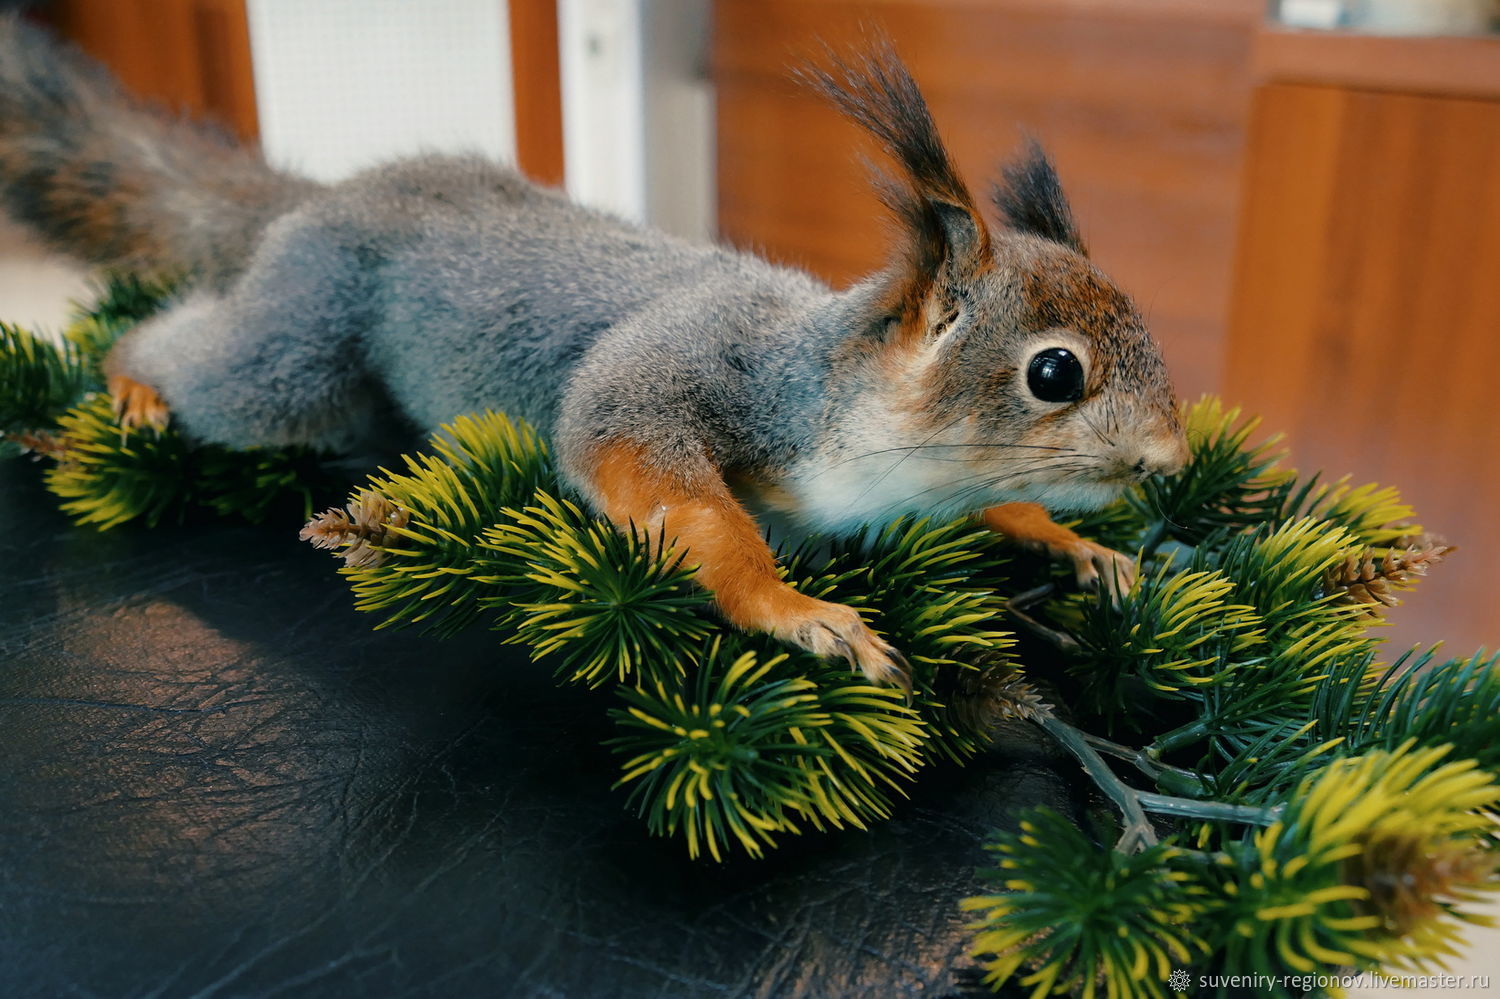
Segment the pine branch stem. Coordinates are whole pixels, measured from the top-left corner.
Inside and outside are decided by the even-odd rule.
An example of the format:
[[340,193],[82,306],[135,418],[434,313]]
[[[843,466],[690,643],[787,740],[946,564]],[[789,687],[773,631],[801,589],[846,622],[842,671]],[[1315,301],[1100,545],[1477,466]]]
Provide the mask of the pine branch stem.
[[1143,754],[1084,732],[1048,713],[1036,722],[1079,761],[1086,773],[1122,813],[1124,830],[1114,849],[1127,854],[1159,842],[1146,812],[1151,812],[1175,817],[1260,825],[1269,825],[1279,817],[1281,809],[1242,805],[1216,801],[1199,800],[1138,790],[1121,781],[1095,747],[1136,764],[1154,776],[1170,771],[1193,777],[1190,772],[1158,763]]
[[60,460],[66,451],[66,443],[60,436],[45,430],[32,430],[28,431],[11,431],[0,434],[0,440],[11,442],[20,447],[24,452]]
[[1266,808],[1213,801],[1191,799],[1149,792],[1137,791],[1135,795],[1142,808],[1147,811],[1179,817],[1262,825],[1268,825],[1277,820],[1281,810],[1277,808]]
[[1026,609],[1039,603],[1056,592],[1054,584],[1047,583],[1011,597],[1006,602],[1006,609],[1009,616],[1029,631],[1048,642],[1061,651],[1067,652],[1076,650],[1079,646],[1077,641],[1072,636],[1043,624],[1025,612]]
[[1124,820],[1124,830],[1114,849],[1124,853],[1132,853],[1159,841],[1140,800],[1140,793],[1120,780],[1107,763],[1089,744],[1083,732],[1048,713],[1036,722],[1052,737],[1075,756],[1091,779],[1112,801],[1120,811]]
[[1102,753],[1130,763],[1148,777],[1155,779],[1169,773],[1194,782],[1200,781],[1199,775],[1190,770],[1163,763],[1148,752],[1123,745],[1093,734],[1084,733],[1084,738],[1093,748]]
[[1208,737],[1211,733],[1205,722],[1200,719],[1166,733],[1155,740],[1145,751],[1148,756],[1155,759]]

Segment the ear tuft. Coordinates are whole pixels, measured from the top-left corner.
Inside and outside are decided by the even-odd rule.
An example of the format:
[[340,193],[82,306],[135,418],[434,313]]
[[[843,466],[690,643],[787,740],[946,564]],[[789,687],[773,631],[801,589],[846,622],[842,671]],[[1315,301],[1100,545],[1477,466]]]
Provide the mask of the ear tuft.
[[877,139],[901,170],[893,175],[875,174],[877,192],[902,224],[908,238],[907,257],[915,284],[931,282],[945,265],[965,272],[989,262],[990,236],[983,219],[941,139],[921,91],[889,40],[879,35],[868,42],[865,52],[843,56],[825,45],[823,61],[827,66],[809,65],[798,70],[801,79],[832,102],[847,117]]
[[1064,245],[1082,254],[1087,252],[1053,164],[1041,146],[1033,140],[1029,142],[1023,156],[1002,168],[1001,179],[993,188],[993,201],[1007,224],[1014,230],[1042,237]]

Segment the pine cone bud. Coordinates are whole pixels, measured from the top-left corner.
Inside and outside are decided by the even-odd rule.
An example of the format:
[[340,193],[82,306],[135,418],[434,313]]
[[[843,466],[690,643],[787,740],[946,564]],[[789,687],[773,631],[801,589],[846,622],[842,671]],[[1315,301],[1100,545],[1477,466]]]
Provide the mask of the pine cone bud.
[[1379,606],[1393,607],[1401,602],[1395,591],[1415,586],[1415,578],[1426,575],[1429,567],[1439,562],[1456,549],[1435,536],[1425,534],[1398,538],[1390,547],[1370,548],[1352,552],[1343,560],[1324,572],[1323,590],[1327,594],[1337,594],[1341,603],[1364,606],[1371,615],[1377,614]]
[[321,549],[344,549],[341,553],[346,566],[359,568],[379,566],[386,556],[380,547],[391,529],[405,526],[410,516],[408,511],[376,492],[363,490],[344,509],[332,508],[316,516],[300,530],[299,538]]
[[5,439],[17,444],[24,453],[28,453],[41,457],[46,457],[61,461],[66,453],[67,445],[66,439],[58,435],[45,431],[18,431],[3,435]]

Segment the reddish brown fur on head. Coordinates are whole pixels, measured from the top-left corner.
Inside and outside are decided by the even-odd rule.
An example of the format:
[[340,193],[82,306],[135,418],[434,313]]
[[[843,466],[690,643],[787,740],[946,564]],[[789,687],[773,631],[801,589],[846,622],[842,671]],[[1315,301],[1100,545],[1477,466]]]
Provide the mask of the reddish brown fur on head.
[[[1006,227],[991,231],[952,162],[914,80],[887,42],[879,42],[868,55],[831,59],[832,68],[804,74],[845,113],[881,142],[901,171],[896,177],[877,177],[877,187],[901,228],[898,254],[876,281],[881,288],[865,344],[888,383],[882,393],[905,411],[915,439],[905,448],[949,448],[945,459],[974,479],[992,468],[997,489],[1013,499],[1032,499],[1055,505],[1092,505],[1147,474],[1174,470],[1186,456],[1170,383],[1158,349],[1130,299],[1090,262],[1053,166],[1036,143],[1004,171],[992,197]],[[1076,397],[1048,400],[1031,390],[1030,373],[1039,352],[1066,350],[1082,370],[1082,389]],[[993,498],[971,491],[976,503]]]

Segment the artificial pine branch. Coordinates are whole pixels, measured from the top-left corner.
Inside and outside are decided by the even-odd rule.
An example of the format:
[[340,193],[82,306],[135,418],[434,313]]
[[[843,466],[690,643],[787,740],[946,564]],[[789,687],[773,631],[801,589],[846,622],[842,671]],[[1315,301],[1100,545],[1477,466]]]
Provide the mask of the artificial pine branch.
[[1217,398],[1205,397],[1184,412],[1184,427],[1193,450],[1193,460],[1177,475],[1152,479],[1125,499],[1152,528],[1151,551],[1168,536],[1191,546],[1220,530],[1239,531],[1248,523],[1261,523],[1277,518],[1284,504],[1285,492],[1296,474],[1277,467],[1285,453],[1279,448],[1280,434],[1254,445],[1250,443],[1260,425],[1257,418],[1242,419],[1239,409],[1226,410]]
[[1500,787],[1471,761],[1447,761],[1448,747],[1416,748],[1410,741],[1394,750],[1335,760],[1306,778],[1291,796],[1283,818],[1252,836],[1253,853],[1229,873],[1236,890],[1226,896],[1221,919],[1233,929],[1224,935],[1224,958],[1231,966],[1267,972],[1288,966],[1308,973],[1328,964],[1420,968],[1449,950],[1464,919],[1452,907],[1493,886],[1494,856],[1488,849]]
[[[1077,524],[1081,533],[1142,556],[1139,587],[1114,603],[1068,593],[1056,568],[1007,554],[974,523],[906,520],[855,539],[818,538],[780,556],[790,583],[808,594],[854,606],[913,659],[918,683],[913,705],[833,665],[722,626],[668,537],[616,531],[569,497],[535,433],[496,414],[459,418],[397,472],[382,470],[338,508],[310,520],[303,538],[340,556],[360,606],[391,624],[451,630],[482,621],[556,665],[560,680],[615,689],[622,790],[653,832],[679,838],[691,854],[758,856],[797,832],[878,822],[928,764],[971,758],[999,719],[1030,721],[1072,752],[1126,820],[1102,845],[1057,817],[1034,818],[997,846],[1010,893],[970,901],[987,914],[977,941],[996,984],[1015,978],[1038,994],[1161,995],[1171,966],[1283,975],[1341,964],[1422,966],[1450,948],[1474,894],[1494,886],[1490,832],[1500,763],[1500,657],[1436,661],[1429,651],[1382,664],[1366,625],[1447,551],[1418,533],[1395,490],[1302,477],[1282,467],[1275,442],[1255,443],[1256,422],[1207,398],[1184,413],[1194,454],[1180,475],[1154,480]],[[233,452],[196,445],[174,431],[123,431],[98,390],[101,353],[165,290],[116,284],[106,303],[76,321],[59,349],[13,330],[0,339],[0,384],[13,385],[11,442],[56,459],[47,477],[75,519],[101,526],[182,516],[191,509],[258,515],[289,493],[309,506],[313,457],[280,451]],[[1066,724],[1031,684],[1034,674],[1072,692]],[[1020,647],[1007,629],[1014,622],[1030,639]],[[1121,730],[1131,746],[1092,733]]]
[[64,414],[59,425],[65,445],[55,465],[46,472],[47,487],[62,500],[60,507],[79,523],[105,530],[135,519],[153,527],[165,518],[180,521],[188,506],[191,457],[186,442],[177,434],[151,428],[121,428],[108,396],[96,394]]
[[631,787],[630,800],[654,832],[684,837],[690,857],[705,849],[715,860],[723,860],[723,847],[733,843],[753,857],[803,828],[858,827],[888,816],[890,794],[900,794],[921,765],[928,732],[917,712],[903,704],[899,692],[869,686],[859,678],[832,675],[825,667],[798,675],[785,653],[763,660],[749,650],[737,653],[716,638],[682,677],[620,689],[627,708],[612,712],[623,733],[613,741],[617,751],[630,756],[617,786]]
[[1000,859],[990,875],[1006,892],[964,899],[963,908],[980,914],[973,951],[985,960],[987,982],[997,988],[1013,980],[1033,990],[1031,995],[1073,994],[1092,999],[1095,995],[1165,998],[1170,970],[1203,960],[1212,951],[1195,926],[1210,899],[1203,887],[1180,876],[1171,866],[1182,851],[1172,843],[1155,843],[1135,853],[1100,849],[1069,822],[1043,808],[1025,815],[1017,832],[998,835],[990,847]]

